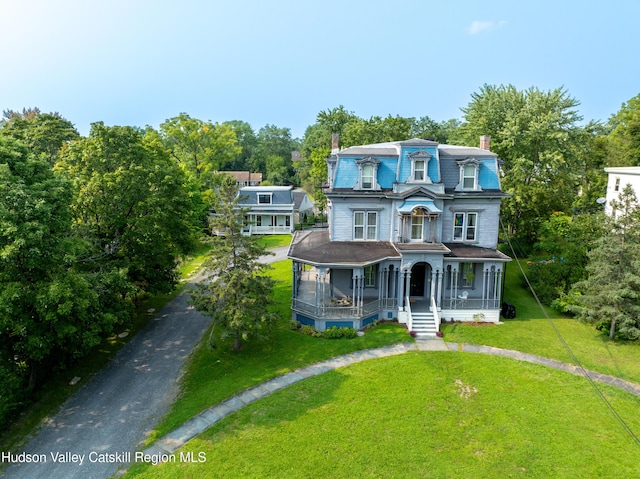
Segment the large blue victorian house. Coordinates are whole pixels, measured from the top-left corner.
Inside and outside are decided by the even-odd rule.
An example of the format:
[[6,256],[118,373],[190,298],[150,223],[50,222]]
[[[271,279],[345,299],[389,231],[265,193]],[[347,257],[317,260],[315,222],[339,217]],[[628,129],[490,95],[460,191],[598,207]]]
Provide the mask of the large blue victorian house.
[[353,147],[335,151],[328,160],[328,183],[324,191],[328,201],[329,230],[296,232],[288,254],[293,261],[293,318],[303,324],[310,324],[320,330],[336,325],[359,329],[376,320],[396,318],[420,336],[435,335],[442,320],[499,322],[503,271],[509,257],[497,250],[500,204],[507,195],[501,192],[498,157],[488,149],[489,137],[481,137],[481,148],[444,145],[428,140],[417,139]]

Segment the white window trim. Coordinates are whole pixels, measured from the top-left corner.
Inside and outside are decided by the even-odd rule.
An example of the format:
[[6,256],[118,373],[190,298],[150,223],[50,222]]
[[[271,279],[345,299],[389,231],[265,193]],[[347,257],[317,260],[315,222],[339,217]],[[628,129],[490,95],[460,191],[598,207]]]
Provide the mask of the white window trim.
[[[360,241],[377,241],[377,227],[378,215],[377,211],[367,210],[357,210],[353,212],[353,232],[352,234],[353,240]],[[356,216],[361,213],[363,217],[363,221],[361,225],[356,225]],[[375,224],[369,224],[369,215],[371,214],[375,215]],[[358,239],[356,232],[356,228],[362,228],[362,237]],[[369,237],[370,228],[373,228],[373,233],[374,233],[372,238]]]
[[[453,223],[452,240],[453,242],[470,243],[476,243],[478,240],[478,220],[479,216],[478,212],[468,211],[456,211],[453,215]],[[456,226],[456,215],[463,215],[462,226]],[[475,224],[469,227],[469,219],[470,215],[474,215],[475,219]],[[473,239],[467,239],[469,228],[473,228]],[[460,237],[456,239],[456,228],[462,228]]]

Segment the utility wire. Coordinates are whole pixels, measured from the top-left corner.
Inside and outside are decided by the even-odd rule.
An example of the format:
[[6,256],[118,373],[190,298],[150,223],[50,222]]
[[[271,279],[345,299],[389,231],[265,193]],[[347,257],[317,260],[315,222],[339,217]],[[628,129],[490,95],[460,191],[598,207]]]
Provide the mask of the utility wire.
[[506,229],[500,217],[500,224],[505,238],[510,248],[512,254],[526,282],[529,289],[533,295],[536,302],[542,311],[545,317],[552,327],[559,340],[572,359],[574,363],[580,370],[596,392],[599,397],[606,405],[622,427],[628,434],[636,444],[640,448],[640,440],[637,436],[615,409],[595,382],[588,373],[565,340],[553,321],[548,315],[537,295],[526,274],[516,254]]

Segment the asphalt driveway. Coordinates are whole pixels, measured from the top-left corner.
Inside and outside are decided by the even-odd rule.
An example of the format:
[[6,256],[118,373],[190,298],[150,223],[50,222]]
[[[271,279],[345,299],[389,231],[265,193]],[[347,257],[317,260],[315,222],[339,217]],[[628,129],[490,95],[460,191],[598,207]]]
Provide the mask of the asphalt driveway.
[[[128,459],[135,460],[135,453],[148,434],[167,411],[178,391],[178,379],[182,371],[184,361],[206,330],[211,320],[187,305],[189,287],[157,314],[146,327],[121,350],[110,364],[77,392],[38,432],[22,451],[10,451],[15,455],[26,454],[19,458],[20,462],[7,467],[3,476],[8,479],[105,479],[115,474]],[[277,248],[276,255],[263,258],[266,263],[285,258],[287,248]]]

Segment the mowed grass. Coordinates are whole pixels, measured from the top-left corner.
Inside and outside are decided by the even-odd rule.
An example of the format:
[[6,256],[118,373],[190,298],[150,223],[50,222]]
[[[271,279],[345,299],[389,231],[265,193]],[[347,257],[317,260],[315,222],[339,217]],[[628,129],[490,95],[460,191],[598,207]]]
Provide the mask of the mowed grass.
[[568,345],[573,354],[585,368],[612,375],[640,384],[640,346],[639,342],[610,341],[606,335],[595,329],[592,325],[584,324],[546,307],[548,320],[529,291],[522,286],[522,276],[516,264],[510,263],[507,270],[505,299],[516,306],[517,316],[512,320],[503,320],[503,325],[477,326],[470,324],[443,324],[441,328],[445,341],[486,345],[525,352],[555,359],[573,364],[575,361],[562,342]]
[[[311,378],[254,403],[235,413],[187,444],[180,452],[204,453],[205,463],[176,462],[155,466],[136,464],[125,477],[156,478],[415,478],[419,477],[528,478],[639,477],[638,447],[604,406],[585,379],[558,371],[506,358],[460,353],[413,352],[408,354],[367,361]],[[603,385],[604,393],[636,433],[640,435],[639,398]]]
[[279,319],[278,323],[269,336],[263,340],[250,342],[240,351],[231,351],[231,343],[220,343],[213,351],[206,343],[207,334],[192,355],[181,383],[181,393],[168,414],[149,436],[147,443],[151,443],[209,407],[222,401],[241,391],[277,376],[325,359],[355,351],[403,342],[413,342],[403,326],[391,324],[382,324],[359,338],[330,340],[310,337],[290,329],[291,313],[291,260],[275,262],[270,274],[278,281],[272,297],[276,303],[274,309]]

